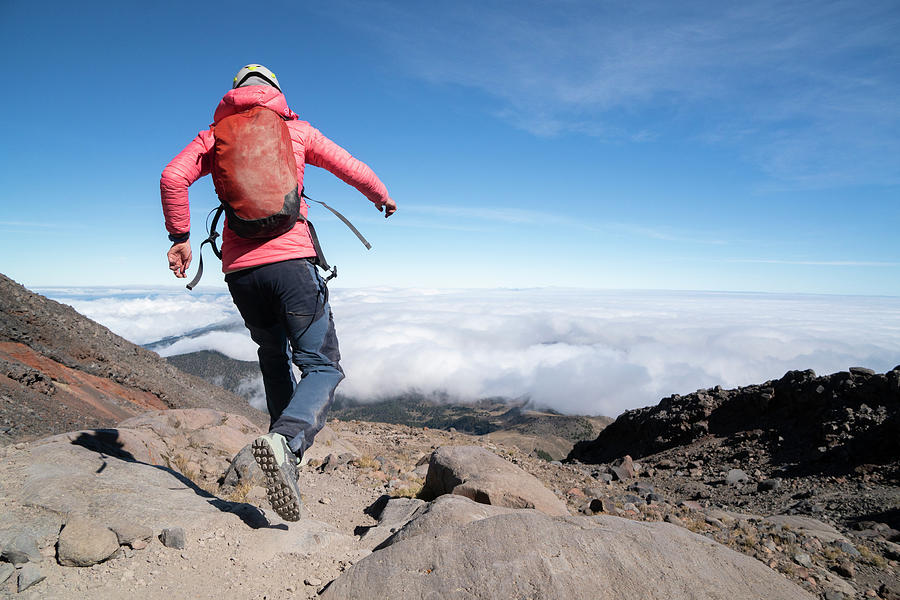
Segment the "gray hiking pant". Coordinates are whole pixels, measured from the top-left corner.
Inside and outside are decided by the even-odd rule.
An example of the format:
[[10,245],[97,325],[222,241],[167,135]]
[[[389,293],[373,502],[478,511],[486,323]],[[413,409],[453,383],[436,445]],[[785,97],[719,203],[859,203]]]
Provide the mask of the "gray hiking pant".
[[[325,283],[314,265],[306,259],[295,259],[260,266],[227,274],[225,278],[234,301],[253,340],[259,345],[258,354],[270,419],[270,432],[282,433],[289,441],[289,446],[299,457],[305,452],[325,423],[327,413],[333,401],[335,388],[345,376],[339,364],[340,355]],[[290,366],[292,362],[300,369],[301,379],[297,382]]]

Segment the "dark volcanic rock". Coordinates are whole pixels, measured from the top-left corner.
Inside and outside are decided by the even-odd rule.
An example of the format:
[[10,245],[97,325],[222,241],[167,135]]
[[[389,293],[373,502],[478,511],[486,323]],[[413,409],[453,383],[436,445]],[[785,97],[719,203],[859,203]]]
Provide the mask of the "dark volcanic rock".
[[[723,438],[735,446],[742,440],[752,440],[755,448],[768,452],[773,464],[782,464],[786,472],[847,472],[863,464],[886,464],[900,457],[900,366],[884,374],[876,374],[861,368],[819,377],[812,371],[789,371],[780,380],[729,390],[718,387],[683,396],[674,395],[664,399],[656,406],[627,411],[600,433],[596,440],[577,443],[568,458],[590,463],[609,462],[625,454],[640,458],[678,446],[684,446],[710,435]],[[753,451],[745,450],[735,455],[736,459],[750,457]]]
[[177,549],[184,549],[186,542],[184,529],[181,527],[172,527],[163,529],[159,537],[160,540],[164,546]]

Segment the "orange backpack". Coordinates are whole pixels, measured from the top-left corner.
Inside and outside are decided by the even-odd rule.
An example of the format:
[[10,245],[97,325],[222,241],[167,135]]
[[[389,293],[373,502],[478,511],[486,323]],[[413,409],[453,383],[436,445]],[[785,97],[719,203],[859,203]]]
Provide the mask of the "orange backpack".
[[284,120],[275,111],[262,107],[255,108],[228,116],[213,126],[215,140],[211,173],[216,191],[227,217],[227,224],[239,237],[255,239],[276,237],[288,231],[295,225],[300,213],[300,201],[296,171],[296,164],[289,132]]

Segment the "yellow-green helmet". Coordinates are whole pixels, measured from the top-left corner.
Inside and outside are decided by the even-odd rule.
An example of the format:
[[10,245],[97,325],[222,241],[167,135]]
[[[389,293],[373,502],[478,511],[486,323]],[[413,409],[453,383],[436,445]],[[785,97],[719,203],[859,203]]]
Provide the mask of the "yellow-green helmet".
[[281,91],[277,78],[273,72],[264,66],[259,64],[248,64],[239,70],[234,78],[232,88],[240,87],[249,77],[259,77],[280,91]]

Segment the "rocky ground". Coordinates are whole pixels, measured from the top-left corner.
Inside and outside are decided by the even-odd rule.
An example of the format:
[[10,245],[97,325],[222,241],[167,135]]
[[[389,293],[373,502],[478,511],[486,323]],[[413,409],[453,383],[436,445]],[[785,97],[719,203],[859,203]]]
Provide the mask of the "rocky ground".
[[[248,420],[210,411],[162,411],[125,422],[114,439],[73,434],[0,448],[0,487],[3,505],[13,509],[0,518],[0,540],[5,556],[14,532],[31,534],[39,554],[32,562],[46,578],[19,594],[15,591],[23,568],[18,568],[1,589],[11,598],[79,598],[100,593],[109,598],[144,597],[315,598],[333,581],[353,582],[352,566],[384,551],[371,551],[402,527],[423,500],[401,500],[436,493],[424,487],[434,449],[451,446],[477,446],[534,476],[571,516],[608,515],[634,522],[667,522],[738,551],[821,598],[898,598],[898,533],[889,526],[898,506],[897,487],[871,472],[840,479],[831,477],[769,480],[749,456],[735,465],[719,448],[681,447],[636,463],[627,459],[597,465],[549,463],[479,437],[428,429],[361,422],[332,422],[311,452],[299,478],[305,503],[302,521],[286,524],[267,509],[261,480],[239,449],[258,432]],[[127,516],[145,528],[138,543],[114,543],[110,559],[85,567],[60,566],[60,532],[76,512],[87,513],[102,531]],[[379,525],[379,507],[385,496],[413,504],[396,522]],[[509,492],[495,489],[479,499],[520,508],[536,504],[512,499]],[[184,547],[168,547],[158,538],[165,528],[180,528],[185,532]],[[115,477],[109,489],[101,484],[104,476]],[[633,556],[629,560],[644,560],[650,572],[652,559]],[[522,480],[513,487],[524,490],[531,485]],[[64,472],[45,473],[53,463]],[[503,596],[475,594],[467,597],[499,598]]]

